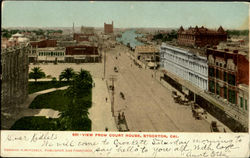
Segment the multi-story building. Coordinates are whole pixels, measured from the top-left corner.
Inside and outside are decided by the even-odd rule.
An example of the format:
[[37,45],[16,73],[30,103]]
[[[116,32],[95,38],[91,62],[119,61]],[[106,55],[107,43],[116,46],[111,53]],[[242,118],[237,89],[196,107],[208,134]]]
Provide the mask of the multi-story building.
[[82,26],[81,29],[81,33],[84,34],[94,34],[94,27],[90,27]]
[[189,82],[200,89],[206,91],[208,88],[208,71],[207,58],[198,53],[194,50],[181,48],[174,46],[163,44],[162,44],[160,52],[160,56],[161,68]]
[[64,47],[76,45],[78,43],[74,40],[60,40],[58,41],[57,42],[57,47]]
[[73,36],[73,40],[76,40],[76,42],[89,41],[90,36],[94,36],[93,32],[92,34],[90,34],[78,33],[74,33]]
[[52,47],[56,47],[57,45],[57,40],[47,39],[43,40],[37,41],[31,41],[30,43],[33,48],[39,48]]
[[219,99],[223,100],[229,106],[225,107],[229,111],[226,113],[236,120],[240,121],[244,125],[248,128],[248,96],[249,74],[249,62],[245,54],[237,50],[229,51],[229,49],[219,50],[216,47],[207,49],[207,54],[209,70],[208,78],[209,80],[209,92],[219,97]]
[[107,34],[113,33],[113,22],[112,20],[112,24],[108,24],[104,23],[104,33]]
[[41,50],[42,51],[44,49],[53,48],[57,47],[57,40],[44,39],[46,40],[34,41],[30,42],[31,47],[30,50],[29,55],[28,53],[29,63],[34,63],[38,62],[39,59],[41,59],[41,54],[40,52],[40,56],[38,52]]
[[30,47],[27,43],[27,45],[22,45],[16,46],[1,50],[1,82],[2,80],[1,89],[1,102],[2,112],[5,111],[10,112],[13,110],[18,110],[19,106],[25,101],[28,95],[28,53],[30,49]]
[[186,30],[181,26],[179,30],[178,31],[178,43],[179,45],[183,45],[197,47],[203,47],[207,45],[217,45],[222,41],[227,41],[227,34],[221,26],[217,29],[219,30],[211,30],[204,27],[203,26],[199,28],[197,26],[193,28],[191,27]]
[[37,61],[40,62],[64,62],[65,54],[65,48],[49,47],[45,47],[47,48],[37,48],[36,52],[37,54]]
[[94,46],[78,45],[76,46],[70,46],[66,47],[66,52],[65,61],[68,62],[80,63],[89,62],[100,62],[101,60],[101,55],[98,51],[98,47]]
[[151,63],[155,63],[158,64],[159,62],[159,49],[158,51],[157,47],[150,45],[139,45],[141,46],[136,46],[135,49],[135,57],[136,59],[141,61],[148,65],[148,67],[151,67],[151,64],[153,68],[154,67],[158,66]]

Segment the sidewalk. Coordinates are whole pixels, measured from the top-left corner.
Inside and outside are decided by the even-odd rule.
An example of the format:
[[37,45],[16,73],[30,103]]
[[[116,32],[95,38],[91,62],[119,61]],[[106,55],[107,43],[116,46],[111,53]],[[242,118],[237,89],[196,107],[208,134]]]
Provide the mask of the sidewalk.
[[[111,100],[110,100],[106,84],[106,81],[98,78],[94,78],[95,87],[93,87],[92,92],[92,106],[89,110],[89,118],[91,119],[92,123],[92,131],[105,131],[105,128],[108,128],[108,131],[118,131],[115,124],[115,120],[113,116],[112,118],[111,107]],[[106,96],[107,98],[107,103],[106,100]]]
[[[217,125],[221,132],[223,132],[224,128],[226,132],[233,132],[229,129],[231,128],[229,128],[221,122],[211,115],[212,114],[207,113],[206,115],[206,119],[203,115],[203,119],[207,121],[210,125],[212,121],[216,121],[217,123]],[[178,95],[181,95],[184,99],[184,95],[177,90],[169,84],[164,80],[162,80],[164,79],[160,80],[160,73],[158,73],[160,72],[156,73],[155,79],[163,86],[167,88],[168,90],[172,91],[174,91],[172,90],[177,91]],[[201,109],[203,109],[202,107]]]

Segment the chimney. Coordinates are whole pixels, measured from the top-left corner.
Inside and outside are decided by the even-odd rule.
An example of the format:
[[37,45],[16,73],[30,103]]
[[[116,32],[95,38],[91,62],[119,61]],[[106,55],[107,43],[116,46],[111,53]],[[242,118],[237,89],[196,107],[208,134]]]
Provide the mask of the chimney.
[[238,50],[234,50],[233,53],[237,54],[238,52]]

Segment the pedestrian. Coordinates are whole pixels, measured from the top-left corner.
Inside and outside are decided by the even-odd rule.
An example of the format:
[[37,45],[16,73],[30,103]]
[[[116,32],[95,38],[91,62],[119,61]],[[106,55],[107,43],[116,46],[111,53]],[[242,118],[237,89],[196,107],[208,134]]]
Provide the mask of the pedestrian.
[[121,115],[119,111],[118,118],[119,122],[121,119]]
[[108,129],[109,128],[105,127],[105,131],[108,131]]
[[107,100],[107,96],[105,99],[106,99],[106,103],[108,99]]
[[95,87],[95,83],[93,83],[93,87]]

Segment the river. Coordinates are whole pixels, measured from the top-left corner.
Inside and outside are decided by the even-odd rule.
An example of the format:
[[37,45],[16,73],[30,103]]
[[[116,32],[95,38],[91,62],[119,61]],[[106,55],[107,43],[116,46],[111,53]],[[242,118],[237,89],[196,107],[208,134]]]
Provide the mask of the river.
[[134,46],[140,45],[144,45],[144,44],[137,40],[136,37],[140,37],[144,35],[142,34],[137,34],[135,29],[132,29],[125,31],[120,38],[116,38],[116,39],[118,42],[122,42],[125,46],[126,44],[127,46],[128,42],[133,49],[136,47]]

